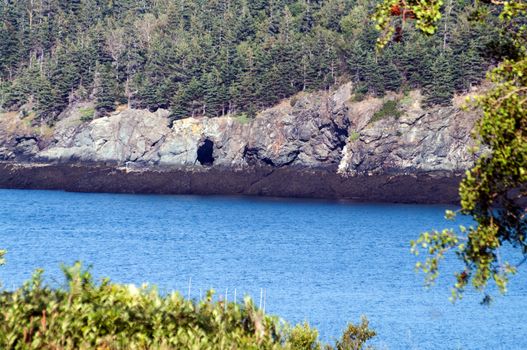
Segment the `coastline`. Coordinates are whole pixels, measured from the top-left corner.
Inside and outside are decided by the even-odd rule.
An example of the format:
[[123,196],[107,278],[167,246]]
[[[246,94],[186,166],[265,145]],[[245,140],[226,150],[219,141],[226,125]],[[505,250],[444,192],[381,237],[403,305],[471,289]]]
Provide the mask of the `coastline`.
[[0,162],[0,188],[15,189],[63,190],[70,192],[82,192],[152,194],[219,195],[236,195],[274,197],[349,200],[361,202],[410,203],[423,204],[457,204],[459,200],[458,187],[463,175],[447,172],[421,172],[412,174],[388,173],[376,175],[343,176],[333,171],[323,169],[256,167],[237,168],[201,167],[168,168],[158,167],[125,167],[116,165],[99,163],[28,163],[8,162]]

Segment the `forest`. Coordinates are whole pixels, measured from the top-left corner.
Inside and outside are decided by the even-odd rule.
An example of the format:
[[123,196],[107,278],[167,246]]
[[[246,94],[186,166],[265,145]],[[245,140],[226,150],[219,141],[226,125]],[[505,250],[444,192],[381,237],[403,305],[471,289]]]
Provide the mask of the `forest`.
[[0,1],[0,104],[3,111],[18,110],[24,105],[37,116],[32,122],[53,124],[69,104],[81,100],[95,101],[95,117],[105,115],[122,103],[134,108],[147,108],[152,111],[162,108],[171,110],[171,120],[200,115],[211,117],[243,113],[252,118],[258,111],[301,91],[324,90],[344,81],[353,81],[357,100],[367,95],[383,96],[386,91],[405,91],[421,88],[427,105],[449,105],[455,93],[468,91],[483,79],[485,71],[507,52],[508,39],[501,36],[494,21],[497,17],[487,13],[484,5],[475,6],[469,0],[446,0],[444,14],[434,35],[424,36],[409,25],[397,31],[395,39],[381,52],[376,52],[375,43],[378,33],[370,18],[377,2],[370,0],[211,0],[15,0]]

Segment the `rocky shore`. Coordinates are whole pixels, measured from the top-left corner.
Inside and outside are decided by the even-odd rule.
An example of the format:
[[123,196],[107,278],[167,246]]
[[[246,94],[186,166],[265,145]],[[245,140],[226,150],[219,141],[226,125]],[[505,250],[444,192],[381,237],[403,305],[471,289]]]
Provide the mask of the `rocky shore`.
[[457,189],[461,176],[434,172],[415,175],[401,175],[343,176],[331,171],[287,168],[276,169],[269,166],[239,170],[213,168],[205,169],[180,169],[158,168],[132,169],[121,167],[91,164],[26,164],[3,162],[0,166],[0,188],[65,190],[75,192],[102,192],[125,193],[217,195],[241,195],[300,198],[336,199],[362,201],[403,203],[455,203],[458,197]]
[[[351,84],[345,84],[335,91],[301,94],[261,113],[253,120],[241,115],[216,118],[197,117],[178,120],[169,126],[168,111],[159,110],[155,112],[122,108],[109,116],[91,120],[82,117],[92,107],[89,102],[73,103],[53,128],[34,127],[23,113],[0,114],[0,188],[62,189],[67,191],[223,195],[254,195],[288,197],[345,199],[365,201],[432,203],[451,203],[457,200],[457,187],[463,173],[474,162],[474,156],[468,150],[472,143],[470,134],[475,121],[475,115],[461,111],[456,104],[452,107],[422,108],[418,91],[405,96],[390,95],[383,99],[371,98],[358,102],[353,101]],[[395,101],[399,112],[392,115],[378,115],[387,101]]]

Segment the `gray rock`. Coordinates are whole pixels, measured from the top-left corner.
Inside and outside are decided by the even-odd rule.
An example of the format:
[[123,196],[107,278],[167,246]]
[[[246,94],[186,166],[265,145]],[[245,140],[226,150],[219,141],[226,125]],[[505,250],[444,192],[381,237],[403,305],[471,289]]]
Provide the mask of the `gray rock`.
[[[335,91],[296,95],[293,107],[289,100],[264,111],[248,123],[242,123],[232,116],[213,118],[202,117],[179,120],[168,126],[168,111],[162,110],[152,113],[146,110],[127,109],[106,117],[82,123],[75,105],[62,115],[50,140],[42,141],[37,135],[15,143],[16,136],[0,125],[0,159],[26,157],[43,162],[66,163],[74,161],[112,163],[129,166],[183,168],[204,167],[239,169],[255,166],[268,165],[278,168],[293,167],[308,169],[323,169],[345,175],[396,173],[404,174],[432,171],[460,172],[471,166],[475,158],[466,149],[472,143],[470,135],[476,116],[461,111],[458,107],[422,109],[418,92],[411,95],[411,103],[404,107],[403,115],[397,119],[391,117],[372,123],[371,118],[384,102],[380,99],[370,98],[361,102],[351,102],[351,84],[345,84]],[[198,152],[205,143],[212,146],[210,152],[211,163],[203,164],[198,158]]]

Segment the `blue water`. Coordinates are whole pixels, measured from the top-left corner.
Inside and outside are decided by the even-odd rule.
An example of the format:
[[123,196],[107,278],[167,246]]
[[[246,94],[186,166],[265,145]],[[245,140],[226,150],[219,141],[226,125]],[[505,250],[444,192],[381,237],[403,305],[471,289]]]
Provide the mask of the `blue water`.
[[443,220],[444,206],[339,203],[333,202],[211,197],[86,194],[43,191],[0,190],[0,246],[9,250],[6,266],[0,268],[0,280],[6,288],[21,286],[35,268],[45,268],[49,283],[62,283],[59,265],[81,260],[94,266],[93,271],[97,277],[107,276],[116,282],[140,284],[147,281],[157,285],[161,291],[178,290],[187,295],[190,278],[192,298],[212,287],[232,301],[234,288],[239,299],[242,294],[249,293],[259,305],[261,289],[265,289],[265,304],[267,313],[278,314],[290,322],[307,321],[320,330],[321,338],[330,342],[339,336],[349,321],[357,322],[362,314],[367,316],[378,335],[374,344],[381,349],[527,349],[527,270],[514,277],[507,297],[499,297],[491,307],[480,306],[481,295],[470,292],[455,306],[448,301],[451,274],[457,266],[455,259],[447,261],[443,279],[431,290],[423,289],[422,276],[414,274],[415,258],[409,252],[409,241],[425,230],[453,225]]

